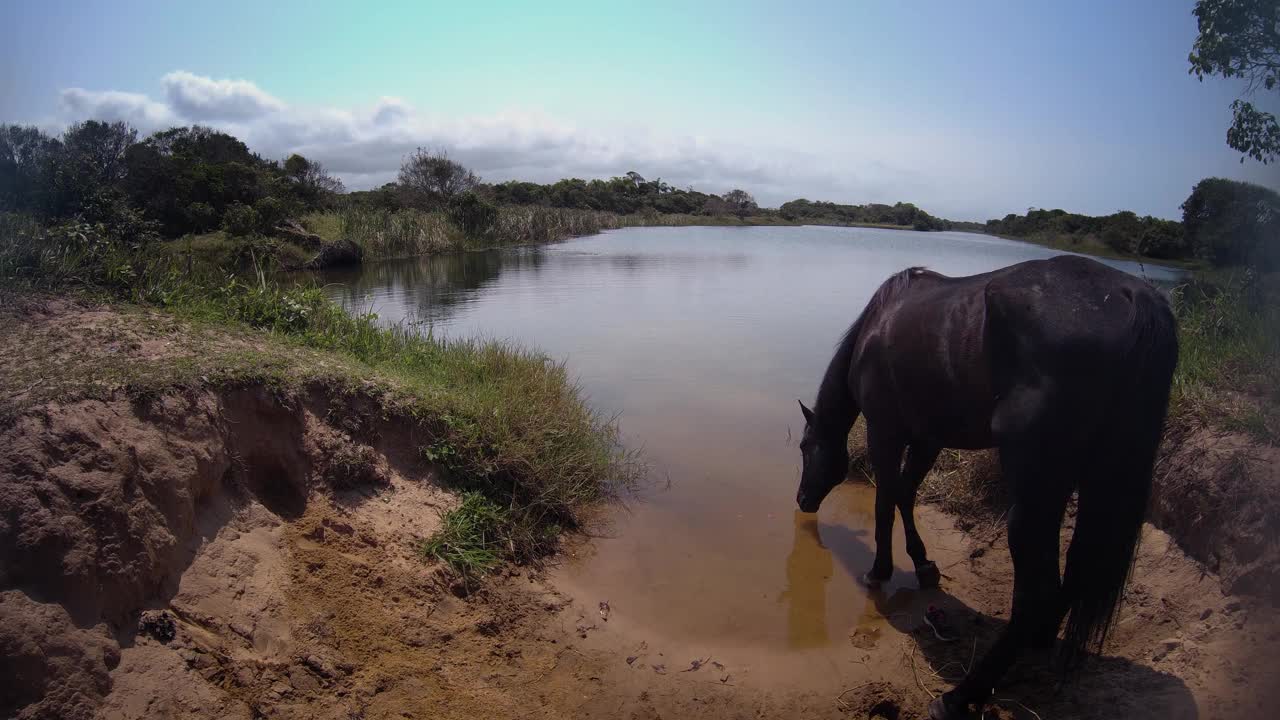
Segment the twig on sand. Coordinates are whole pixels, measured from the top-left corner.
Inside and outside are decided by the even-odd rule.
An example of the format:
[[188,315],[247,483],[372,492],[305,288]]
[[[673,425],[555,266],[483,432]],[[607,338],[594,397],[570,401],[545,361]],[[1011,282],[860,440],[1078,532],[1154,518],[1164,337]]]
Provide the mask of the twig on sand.
[[912,642],[910,651],[908,658],[911,668],[913,672],[913,676],[918,686],[928,694],[932,699],[936,699],[937,695],[926,686],[920,679],[914,657],[916,649],[916,645]]
[[705,659],[696,658],[690,662],[690,667],[679,672],[693,672],[698,670],[705,664],[711,660],[711,656],[709,656]]
[[874,683],[870,682],[866,682],[843,691],[836,696],[835,701],[843,711],[847,711],[851,709],[851,706],[842,699],[847,694],[871,685]]
[[1037,719],[1035,720],[1042,720],[1041,716],[1035,711],[1018,701],[1011,698],[993,698],[990,702],[1003,703],[1010,703],[1015,705],[1029,713]]

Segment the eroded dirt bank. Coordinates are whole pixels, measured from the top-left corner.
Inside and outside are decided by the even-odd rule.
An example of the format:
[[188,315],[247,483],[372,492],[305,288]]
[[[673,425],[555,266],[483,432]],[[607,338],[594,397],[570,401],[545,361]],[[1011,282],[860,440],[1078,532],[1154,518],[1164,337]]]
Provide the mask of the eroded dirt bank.
[[[0,677],[0,715],[27,718],[476,718],[628,718],[919,717],[930,695],[945,690],[1002,627],[1013,576],[1002,537],[932,510],[923,510],[944,575],[942,590],[872,595],[869,612],[821,654],[664,637],[630,618],[626,597],[599,597],[565,572],[513,568],[467,598],[415,550],[455,498],[437,484],[431,467],[399,450],[423,444],[412,424],[384,417],[357,396],[336,401],[320,388],[289,394],[253,383],[138,395],[109,390],[87,397],[29,402],[0,425]],[[1124,610],[1106,656],[1094,660],[1075,683],[1060,689],[1040,664],[1030,663],[1008,678],[989,717],[1235,717],[1257,715],[1280,699],[1272,668],[1280,630],[1270,604],[1190,558],[1161,531],[1148,527]],[[43,330],[111,326],[111,333],[75,333],[74,352],[155,356],[175,352],[119,325],[150,321],[68,306],[42,316]],[[922,622],[930,603],[946,609],[951,627],[943,639]],[[834,555],[831,563],[857,564],[865,557]]]

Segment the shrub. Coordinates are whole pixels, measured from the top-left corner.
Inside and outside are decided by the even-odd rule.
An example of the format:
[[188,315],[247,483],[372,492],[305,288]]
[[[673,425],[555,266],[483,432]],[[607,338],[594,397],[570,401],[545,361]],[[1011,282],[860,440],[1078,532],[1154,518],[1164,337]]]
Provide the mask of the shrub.
[[206,232],[217,226],[218,218],[216,210],[209,204],[202,202],[196,202],[189,204],[186,210],[187,221],[194,232]]
[[495,225],[498,214],[497,207],[481,198],[473,192],[467,192],[452,201],[448,209],[448,216],[451,222],[469,236],[481,236],[487,234]]
[[256,216],[256,227],[259,232],[269,233],[287,217],[285,203],[277,197],[268,196],[257,201],[252,208]]
[[222,226],[229,235],[243,237],[255,232],[259,226],[258,214],[253,207],[240,204],[233,204],[224,211]]

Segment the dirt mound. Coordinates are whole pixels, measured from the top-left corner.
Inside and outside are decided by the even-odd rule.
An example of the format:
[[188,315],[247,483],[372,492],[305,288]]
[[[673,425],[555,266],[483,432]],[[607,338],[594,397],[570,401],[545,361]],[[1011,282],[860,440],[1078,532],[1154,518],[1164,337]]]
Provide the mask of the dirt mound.
[[1257,596],[1275,605],[1280,604],[1280,448],[1259,444],[1244,434],[1201,429],[1176,429],[1166,441],[1166,449],[1157,467],[1151,509],[1151,520],[1174,536],[1188,553],[1205,563],[1210,570],[1221,577],[1224,592]]
[[[429,533],[450,496],[430,484],[429,468],[392,464],[383,453],[325,422],[336,415],[324,396],[279,398],[263,387],[162,396],[145,400],[91,400],[47,405],[19,417],[0,433],[0,644],[4,649],[0,675],[19,678],[0,695],[0,713],[25,717],[88,717],[113,687],[111,671],[134,674],[139,612],[152,607],[171,607],[182,630],[243,637],[260,657],[276,657],[291,647],[291,628],[282,596],[289,579],[287,531],[313,501],[330,502],[356,491],[400,491],[399,522],[388,521],[393,512],[375,505],[367,512],[372,532],[384,542],[411,519],[419,539]],[[338,521],[312,529],[312,537],[355,532],[349,523]],[[404,428],[387,425],[383,442],[404,441]],[[411,547],[411,539],[397,538],[398,546]]]

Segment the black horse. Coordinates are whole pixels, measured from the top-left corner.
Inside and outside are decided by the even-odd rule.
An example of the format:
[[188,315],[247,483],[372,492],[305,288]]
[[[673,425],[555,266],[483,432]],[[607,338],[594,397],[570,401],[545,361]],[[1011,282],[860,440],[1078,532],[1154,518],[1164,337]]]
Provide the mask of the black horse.
[[[962,683],[930,705],[931,718],[957,718],[984,704],[993,688],[1025,647],[1051,648],[1066,618],[1059,659],[1063,668],[1072,668],[1090,647],[1101,647],[1116,611],[1138,543],[1177,356],[1176,328],[1168,303],[1158,291],[1140,279],[1083,257],[1063,256],[1015,265],[982,275],[952,278],[916,267],[885,281],[842,339],[822,381],[813,411],[800,404],[807,422],[802,442],[803,473],[796,499],[801,510],[812,513],[848,472],[847,435],[860,412],[866,417],[868,450],[876,481],[875,561],[864,579],[873,586],[891,577],[894,508],[901,512],[909,552],[922,587],[937,585],[940,576],[915,529],[913,511],[917,487],[943,448],[997,448],[1012,500],[1007,531],[1015,575],[1010,623]],[[1059,576],[1059,532],[1071,493],[1078,492],[1078,514],[1063,576]]]

